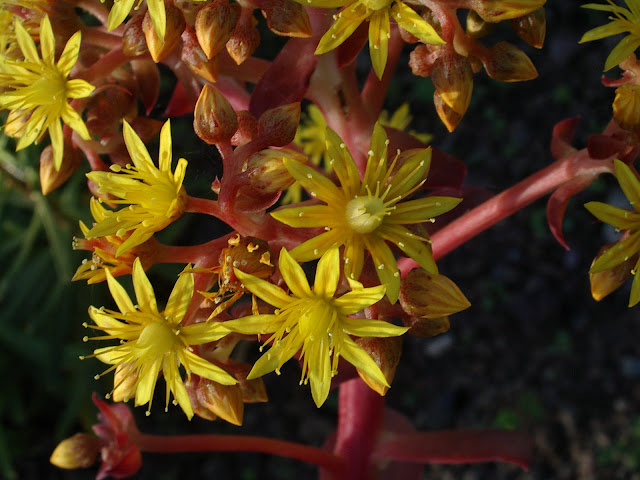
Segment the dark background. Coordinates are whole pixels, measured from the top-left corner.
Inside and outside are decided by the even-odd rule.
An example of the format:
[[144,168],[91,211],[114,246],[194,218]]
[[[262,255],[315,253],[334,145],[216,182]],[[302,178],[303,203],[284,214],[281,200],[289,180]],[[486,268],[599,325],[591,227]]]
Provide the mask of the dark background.
[[[619,189],[613,178],[603,178],[571,202],[564,225],[569,252],[554,241],[546,225],[545,198],[489,230],[438,262],[442,273],[454,279],[472,303],[472,308],[453,317],[449,333],[427,340],[407,337],[397,375],[387,397],[388,405],[410,418],[419,430],[501,427],[527,431],[535,442],[535,459],[528,474],[512,466],[492,464],[450,467],[426,466],[425,479],[639,479],[640,466],[640,352],[637,346],[640,320],[636,309],[626,309],[629,284],[599,303],[590,298],[587,271],[599,247],[611,239],[611,232],[596,222],[581,205],[589,200],[620,201]],[[91,379],[103,366],[95,360],[78,361],[77,356],[91,351],[82,341],[87,306],[108,303],[105,286],[70,285],[68,281],[84,254],[70,251],[71,236],[80,234],[75,219],[89,220],[83,175],[75,175],[65,190],[44,198],[38,193],[36,159],[2,153],[0,175],[0,267],[3,273],[0,285],[0,373],[3,383],[0,399],[0,479],[89,479],[96,470],[65,472],[50,466],[47,459],[57,442],[75,432],[89,429],[96,417],[89,392],[106,393],[111,387]],[[459,157],[469,166],[468,183],[497,193],[552,162],[548,147],[553,125],[564,118],[582,116],[574,145],[583,148],[588,134],[601,132],[610,117],[613,90],[602,86],[599,80],[606,56],[618,38],[581,45],[577,43],[584,31],[606,22],[606,13],[581,10],[577,1],[549,1],[547,7],[547,40],[541,52],[524,45],[503,25],[487,42],[509,39],[529,53],[540,74],[535,81],[503,85],[477,73],[471,107],[455,133],[449,135],[433,113],[431,80],[411,76],[405,60],[389,93],[389,110],[409,99],[414,117],[413,129],[434,133],[434,146]],[[307,387],[298,387],[299,369],[294,363],[286,365],[281,376],[266,376],[270,404],[246,406],[244,427],[194,419],[189,425],[177,407],[166,414],[158,407],[148,419],[140,408],[135,411],[141,430],[161,433],[200,432],[260,434],[319,446],[335,427],[337,401],[335,391],[321,409],[316,410]],[[206,478],[251,480],[264,479],[315,478],[315,469],[298,462],[255,454],[192,454],[169,456],[145,454],[140,479]],[[169,287],[176,272],[154,268],[152,282]],[[174,147],[198,169],[192,143]],[[181,227],[202,232],[200,224],[185,220]],[[168,233],[166,241],[179,240],[178,234]],[[21,165],[22,174],[10,166]]]

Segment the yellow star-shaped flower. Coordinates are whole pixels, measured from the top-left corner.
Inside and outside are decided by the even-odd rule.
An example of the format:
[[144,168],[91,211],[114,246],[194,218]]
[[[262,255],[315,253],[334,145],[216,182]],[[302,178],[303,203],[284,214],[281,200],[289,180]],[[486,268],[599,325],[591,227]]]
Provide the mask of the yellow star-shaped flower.
[[337,7],[345,7],[335,16],[336,20],[321,39],[315,53],[319,55],[334,49],[344,42],[360,25],[365,20],[369,22],[369,49],[373,67],[378,78],[382,77],[386,65],[388,53],[388,40],[390,36],[390,18],[394,19],[400,26],[419,39],[426,43],[433,44],[445,44],[433,27],[419,15],[416,11],[400,0],[358,0],[354,2],[347,0],[297,0],[301,3],[316,7],[328,8]]
[[161,129],[160,140],[159,167],[155,166],[144,144],[126,120],[123,125],[123,132],[126,146],[133,162],[133,166],[129,165],[124,169],[117,165],[111,165],[112,172],[97,171],[88,173],[87,177],[99,186],[98,192],[115,196],[117,200],[109,200],[110,203],[128,205],[117,211],[101,211],[103,218],[84,234],[88,239],[110,235],[124,237],[127,232],[132,232],[117,249],[116,256],[146,241],[155,233],[163,229],[182,215],[185,209],[187,194],[182,185],[188,161],[183,158],[179,159],[175,172],[171,173],[172,163],[172,145],[169,119]]
[[403,225],[432,222],[435,217],[454,208],[462,199],[436,196],[404,201],[418,190],[426,179],[431,159],[431,149],[416,149],[397,154],[389,166],[387,157],[388,140],[383,128],[377,123],[374,128],[366,169],[362,180],[350,153],[335,132],[327,128],[326,143],[331,165],[341,184],[340,189],[326,177],[305,164],[284,161],[286,166],[294,178],[315,197],[326,204],[286,208],[273,212],[272,216],[279,221],[296,228],[311,227],[323,227],[326,231],[293,249],[290,254],[298,261],[308,261],[318,258],[332,247],[344,245],[344,269],[347,277],[358,280],[363,267],[366,249],[370,252],[380,281],[386,288],[386,295],[392,303],[398,299],[400,277],[395,258],[387,242],[391,242],[426,270],[437,272],[427,238],[413,233]]
[[340,277],[340,264],[338,248],[331,248],[319,259],[313,288],[310,287],[303,270],[284,248],[280,252],[279,269],[290,291],[290,295],[280,288],[264,280],[235,269],[235,273],[247,290],[277,308],[274,314],[260,314],[224,322],[224,327],[243,334],[272,334],[266,343],[271,344],[270,348],[254,365],[246,379],[256,378],[275,370],[277,374],[282,365],[300,351],[303,358],[302,377],[301,383],[309,381],[314,401],[319,408],[328,396],[332,378],[337,372],[339,357],[344,358],[377,383],[389,387],[384,375],[375,362],[350,336],[371,337],[390,337],[402,335],[407,329],[383,321],[348,317],[381,300],[385,293],[385,286],[365,288],[357,281],[349,280],[351,291],[335,299]]
[[[619,241],[595,260],[590,269],[591,274],[609,270],[621,264],[640,252],[640,181],[630,167],[618,160],[614,160],[615,173],[621,188],[634,210],[632,211],[615,207],[601,202],[590,202],[584,205],[590,212],[600,220],[620,230],[628,231],[629,235],[623,240]],[[638,260],[632,272],[634,279],[632,283],[629,308],[640,302],[640,276],[636,273],[640,265],[640,260]]]
[[0,94],[0,108],[11,110],[5,131],[12,136],[19,137],[17,148],[19,150],[39,141],[48,131],[53,148],[54,164],[58,170],[62,163],[64,145],[62,127],[62,122],[66,123],[84,139],[89,139],[90,135],[81,117],[67,101],[70,99],[87,97],[95,88],[84,80],[67,78],[78,59],[82,33],[77,32],[69,39],[59,59],[55,63],[55,40],[49,18],[45,14],[40,23],[40,57],[34,41],[19,21],[14,21],[15,36],[24,60],[2,57],[0,63],[0,87],[4,90]]
[[165,309],[160,312],[157,306],[154,290],[146,275],[139,259],[133,263],[132,279],[138,305],[133,303],[125,290],[106,269],[106,275],[109,288],[120,312],[91,306],[88,313],[96,325],[89,328],[105,331],[106,335],[93,338],[97,340],[119,339],[120,343],[113,346],[96,349],[93,355],[103,362],[113,366],[107,372],[119,366],[130,368],[129,374],[134,376],[135,406],[151,403],[158,375],[161,371],[166,381],[166,409],[171,393],[190,420],[194,414],[179,368],[183,364],[189,378],[192,373],[224,385],[233,385],[238,382],[224,370],[195,354],[191,346],[199,345],[218,340],[229,332],[218,323],[204,322],[185,326],[181,324],[194,293],[194,281],[192,272],[181,274],[171,293]]

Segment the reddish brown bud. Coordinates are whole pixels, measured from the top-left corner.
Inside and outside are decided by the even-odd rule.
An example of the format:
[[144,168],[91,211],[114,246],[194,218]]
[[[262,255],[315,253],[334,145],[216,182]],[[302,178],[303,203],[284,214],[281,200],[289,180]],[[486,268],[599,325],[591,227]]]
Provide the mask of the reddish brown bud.
[[518,36],[528,44],[536,48],[542,48],[544,42],[546,31],[546,17],[544,9],[542,7],[524,16],[510,20],[511,26]]
[[192,393],[191,398],[195,413],[203,418],[211,420],[211,414],[219,417],[235,425],[242,425],[244,406],[241,389],[236,385],[222,385],[207,379],[193,375],[188,386]]
[[194,129],[197,135],[204,141],[209,144],[215,144],[220,142],[229,141],[235,132],[238,126],[236,114],[228,100],[215,88],[207,84],[203,87],[195,107],[194,116]]
[[40,156],[40,167],[39,172],[42,194],[46,195],[53,191],[66,182],[67,179],[79,168],[82,163],[82,154],[69,141],[65,139],[62,161],[59,169],[56,169],[53,157],[53,150],[51,145],[45,147]]
[[404,326],[409,327],[408,334],[418,338],[430,338],[446,332],[450,329],[449,317],[431,318],[422,318],[413,316],[403,320]]
[[431,73],[431,69],[433,66],[439,55],[439,49],[419,43],[410,54],[409,65],[414,75],[425,77],[429,77]]
[[237,25],[230,39],[226,44],[226,48],[229,54],[239,66],[242,63],[254,53],[260,43],[260,35],[256,27],[257,21],[254,17],[250,9],[243,9]]
[[466,19],[466,36],[472,39],[477,39],[485,36],[490,33],[494,28],[494,24],[488,22],[484,20],[473,10],[469,10]]
[[[402,352],[402,339],[399,337],[390,337],[386,338],[357,338],[356,343],[367,352],[378,366],[384,375],[389,385],[391,384],[395,375],[396,368],[400,360]],[[359,370],[358,371],[359,375],[369,387],[381,395],[385,395],[389,387],[382,385],[375,381]]]
[[284,165],[285,158],[303,163],[307,161],[307,156],[297,151],[290,149],[284,148],[282,149],[265,149],[250,156],[245,167],[251,186],[261,194],[272,194],[283,190],[293,184],[295,180]]
[[[92,135],[102,139],[107,138],[118,133],[120,129],[123,118],[135,116],[138,108],[137,101],[134,95],[127,89],[116,85],[110,87],[99,89],[90,97],[86,107],[86,125]],[[157,69],[154,63],[150,62],[155,70]]]
[[455,129],[462,119],[463,117],[462,115],[456,112],[447,105],[441,97],[437,90],[434,94],[434,105],[439,116],[439,117],[450,133]]
[[414,269],[402,280],[399,297],[402,308],[410,315],[433,319],[447,316],[463,310],[469,307],[470,303],[453,281],[441,274],[429,272],[423,269]]
[[50,463],[59,468],[68,469],[87,468],[94,464],[100,451],[101,443],[99,439],[93,436],[82,433],[78,433],[64,440],[56,447],[50,458]]
[[183,40],[183,47],[181,53],[181,59],[189,68],[192,72],[210,82],[215,83],[217,79],[218,65],[217,55],[210,59],[206,56],[199,44],[194,32],[187,28],[182,36]]
[[122,44],[123,53],[129,57],[134,57],[148,53],[147,43],[143,29],[143,23],[145,15],[134,15],[127,22],[123,33]]
[[265,111],[258,120],[257,130],[257,134],[266,145],[278,147],[287,145],[293,141],[300,121],[301,110],[300,103],[292,103],[290,104],[281,106]]
[[263,379],[264,378],[260,377],[250,380],[245,379],[252,367],[247,364],[236,364],[233,373],[234,377],[239,381],[238,385],[242,393],[242,398],[244,403],[263,403],[268,401],[268,398]]
[[[618,288],[632,276],[632,272],[635,265],[638,260],[638,253],[630,257],[621,263],[610,269],[594,273],[589,273],[592,297],[597,301],[601,300]],[[617,244],[617,242],[606,244],[601,248],[595,258],[592,264],[610,248]]]
[[203,51],[208,58],[214,57],[225,45],[229,40],[236,27],[237,22],[240,16],[241,8],[238,4],[229,4],[228,0],[215,0],[199,11],[196,17],[195,29],[197,38]]
[[157,33],[153,25],[149,11],[145,13],[142,27],[151,56],[156,63],[165,58],[177,45],[185,28],[186,24],[181,10],[177,8],[170,2],[165,2],[166,20],[166,32],[163,39]]
[[439,56],[432,66],[430,77],[443,102],[455,112],[463,116],[468,108],[471,98],[473,87],[473,73],[470,65],[466,58],[459,55],[453,51],[449,51]]
[[243,110],[236,112],[238,121],[238,128],[231,139],[232,145],[241,145],[250,141],[257,135],[257,121],[253,115],[248,111]]
[[626,84],[617,88],[615,94],[615,98],[613,102],[613,115],[615,120],[619,126],[627,130],[635,130],[640,129],[640,86],[636,85]]
[[507,42],[501,42],[491,47],[489,55],[481,59],[487,73],[494,80],[506,82],[513,82],[530,80],[537,77],[538,73],[532,62],[524,52],[517,47]]
[[269,0],[257,2],[261,10],[267,21],[268,28],[277,35],[293,37],[299,37],[306,38],[311,36],[312,30],[309,18],[305,8],[300,4],[291,0]]

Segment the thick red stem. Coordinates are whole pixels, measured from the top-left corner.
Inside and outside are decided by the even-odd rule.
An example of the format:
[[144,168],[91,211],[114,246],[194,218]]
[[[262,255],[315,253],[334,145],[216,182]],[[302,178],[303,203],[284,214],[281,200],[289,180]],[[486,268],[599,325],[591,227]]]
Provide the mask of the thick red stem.
[[334,480],[370,480],[370,461],[380,428],[382,424],[384,407],[384,398],[369,388],[359,377],[340,384],[339,396],[338,423],[334,453],[342,458],[347,460],[345,468]]

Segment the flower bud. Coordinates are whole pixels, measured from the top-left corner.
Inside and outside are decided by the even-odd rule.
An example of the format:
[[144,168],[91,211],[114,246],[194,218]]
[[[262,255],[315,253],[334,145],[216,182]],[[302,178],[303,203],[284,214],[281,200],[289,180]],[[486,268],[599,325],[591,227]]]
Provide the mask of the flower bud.
[[231,139],[232,145],[241,145],[250,141],[257,135],[257,121],[253,115],[248,111],[242,110],[236,112],[238,123],[238,128]]
[[6,136],[13,138],[20,138],[23,134],[24,128],[32,113],[25,113],[25,111],[18,109],[10,110],[5,123],[3,131]]
[[[371,356],[382,372],[389,385],[391,384],[395,375],[396,369],[401,357],[402,349],[402,339],[399,337],[388,337],[386,338],[357,338],[356,343]],[[389,388],[373,380],[358,369],[358,374],[371,389],[384,396]]]
[[470,306],[469,302],[453,281],[441,274],[429,272],[423,269],[413,269],[401,282],[399,298],[402,308],[407,314],[424,318],[441,318],[462,311]]
[[226,44],[226,48],[229,54],[239,66],[241,64],[254,53],[260,43],[260,35],[256,27],[257,21],[249,8],[242,11],[240,18],[232,35]]
[[[609,269],[603,271],[599,271],[595,273],[589,273],[592,297],[597,301],[601,300],[618,288],[632,276],[634,267],[640,256],[636,253],[625,260],[621,263]],[[593,266],[596,260],[612,247],[618,243],[614,242],[606,245],[601,248],[592,263]]]
[[450,51],[440,56],[434,63],[432,68],[430,77],[443,102],[455,112],[463,116],[468,108],[471,98],[473,87],[473,73],[470,65],[466,58],[461,56],[454,52]]
[[[127,89],[120,86],[115,85],[110,87],[99,89],[90,97],[86,107],[86,125],[91,134],[99,138],[107,138],[117,134],[120,130],[122,119],[126,117],[130,118],[136,115],[138,106],[136,97]],[[157,69],[154,63],[150,62],[155,70]]]
[[199,43],[193,31],[187,28],[182,36],[183,42],[183,47],[181,53],[181,59],[188,67],[192,72],[210,82],[215,83],[217,79],[218,65],[218,60],[217,55],[210,59],[206,56]]
[[68,469],[87,468],[94,464],[97,459],[100,448],[100,440],[93,436],[82,433],[76,433],[75,435],[62,441],[54,450],[50,458],[50,463],[59,468]]
[[152,21],[149,11],[146,12],[143,20],[142,27],[152,59],[157,63],[165,58],[177,45],[185,28],[186,24],[182,12],[170,2],[165,2],[164,6],[166,13],[166,32],[163,38],[158,35]]
[[137,386],[138,376],[137,372],[132,363],[121,363],[117,365],[114,375],[114,388],[111,397],[114,402],[126,402],[130,399],[135,397],[136,388]]
[[284,148],[282,149],[265,149],[250,156],[246,164],[246,170],[251,186],[262,194],[269,194],[281,191],[293,184],[295,180],[284,165],[284,158],[304,163],[308,160],[306,155],[291,149]]
[[62,162],[57,169],[54,163],[53,149],[51,145],[45,147],[40,156],[40,168],[39,170],[42,195],[46,195],[53,191],[66,182],[67,179],[79,168],[82,163],[82,154],[69,141],[65,139]]
[[237,129],[238,125],[236,114],[228,100],[215,88],[207,84],[203,87],[195,107],[194,114],[194,129],[197,135],[204,141],[209,144],[214,144],[230,140]]
[[544,42],[546,31],[546,17],[544,9],[542,7],[524,16],[510,20],[511,27],[521,39],[522,39],[528,44],[536,48],[542,48]]
[[477,12],[485,21],[494,23],[519,17],[526,15],[543,6],[547,0],[467,0],[462,8],[468,8]]
[[466,19],[466,29],[465,33],[469,38],[474,40],[485,36],[489,34],[494,28],[494,24],[487,22],[480,17],[474,10],[469,10]]
[[242,394],[242,399],[244,403],[261,403],[268,402],[268,398],[262,376],[260,377],[249,380],[245,379],[253,366],[243,363],[239,363],[234,365],[233,371],[231,372],[238,381],[238,386]]
[[434,105],[439,116],[441,120],[448,130],[450,132],[454,131],[458,124],[459,124],[463,117],[462,115],[456,112],[447,105],[441,97],[438,91],[434,91]]
[[129,57],[135,57],[148,53],[148,48],[142,24],[146,15],[133,15],[126,24],[123,34],[122,41],[122,48],[125,55]]
[[429,77],[431,73],[431,69],[438,57],[438,53],[440,49],[422,44],[418,44],[410,54],[409,65],[414,75],[425,77]]
[[212,414],[238,426],[242,425],[244,406],[241,389],[236,385],[223,385],[205,378],[192,375],[191,381],[188,381],[198,405],[194,405],[194,412],[203,418],[210,419]]
[[513,82],[530,80],[537,77],[538,73],[533,64],[526,54],[517,47],[507,42],[500,42],[489,49],[489,55],[481,59],[487,73],[494,80],[505,82]]
[[422,318],[413,316],[406,319],[403,317],[403,323],[405,327],[410,327],[406,334],[419,338],[430,338],[446,332],[450,329],[449,317],[429,318]]
[[195,27],[197,39],[205,54],[209,59],[215,56],[225,45],[229,40],[236,27],[237,22],[240,16],[241,8],[238,4],[229,4],[228,0],[215,0],[203,8],[199,11],[196,17]]
[[270,30],[276,34],[282,36],[306,38],[312,36],[312,30],[309,18],[305,8],[300,4],[291,0],[268,0],[266,1],[257,1],[257,3],[267,21],[267,25]]
[[636,130],[640,128],[640,85],[625,84],[617,88],[615,94],[615,98],[613,102],[613,115],[615,120],[619,126],[627,130]]
[[300,121],[301,110],[299,101],[297,102],[267,110],[262,114],[258,120],[257,131],[257,136],[261,138],[265,145],[278,147],[287,145],[293,141]]

